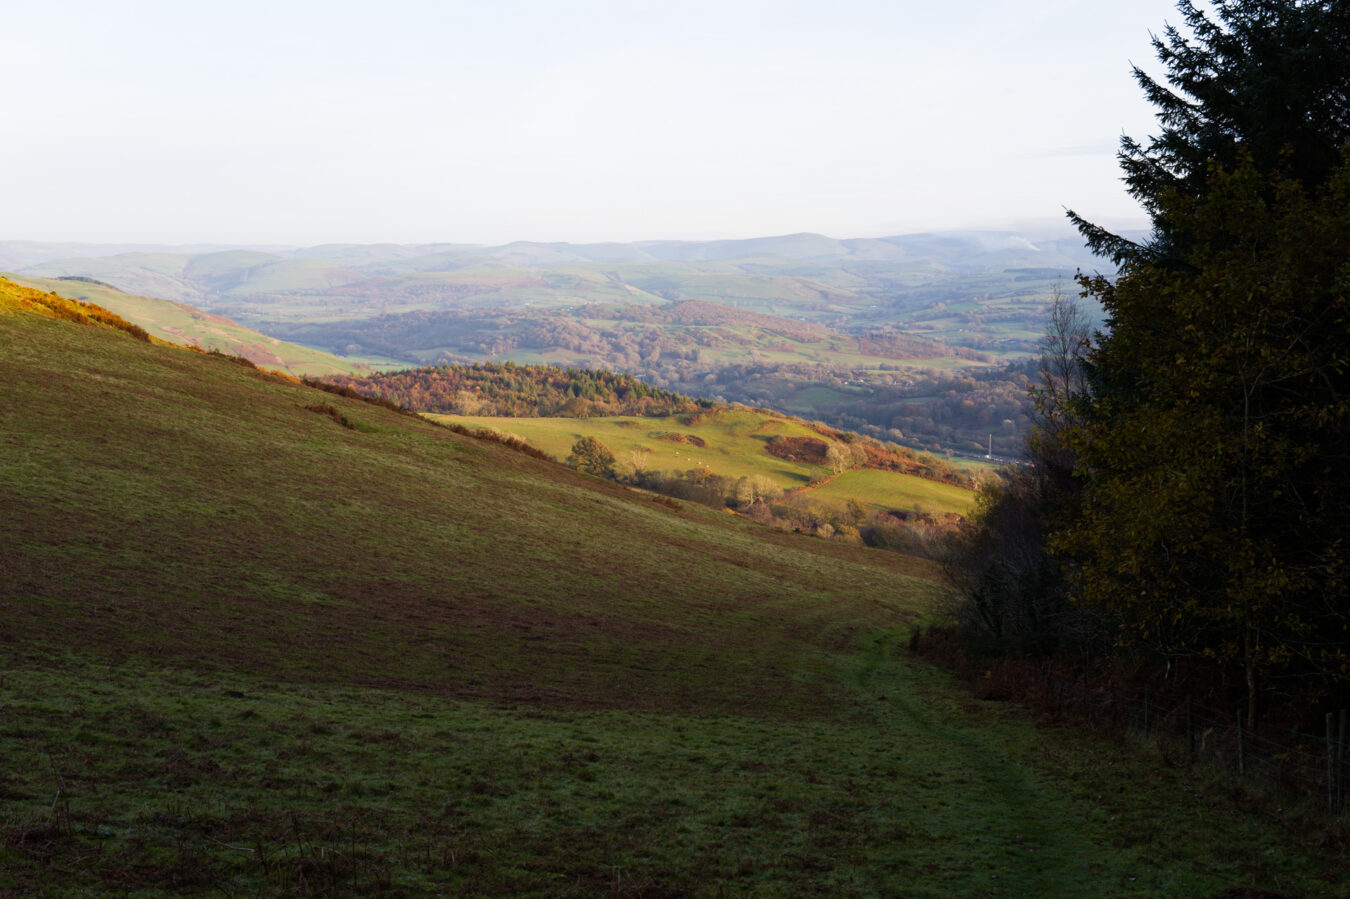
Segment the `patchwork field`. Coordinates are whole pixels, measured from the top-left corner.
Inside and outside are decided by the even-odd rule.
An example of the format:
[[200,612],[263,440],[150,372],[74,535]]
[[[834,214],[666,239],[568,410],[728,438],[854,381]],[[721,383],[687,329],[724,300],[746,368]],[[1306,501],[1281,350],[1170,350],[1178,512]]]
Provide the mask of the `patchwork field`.
[[933,566],[915,558],[762,529],[685,503],[678,507],[379,407],[309,389],[232,361],[146,343],[116,329],[53,318],[34,294],[0,283],[0,752],[0,893],[19,895],[799,895],[1214,895],[1229,887],[1261,886],[1288,895],[1344,892],[1344,865],[1252,811],[1233,790],[1206,794],[1200,773],[1157,768],[1143,749],[1035,726],[1012,708],[977,701],[905,650],[908,628],[944,590]]

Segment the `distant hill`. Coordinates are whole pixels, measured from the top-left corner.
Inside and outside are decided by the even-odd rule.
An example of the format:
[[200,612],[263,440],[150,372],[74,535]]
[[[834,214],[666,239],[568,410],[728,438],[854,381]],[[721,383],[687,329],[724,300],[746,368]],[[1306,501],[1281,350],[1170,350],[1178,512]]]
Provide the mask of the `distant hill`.
[[[722,509],[730,508],[763,521],[806,533],[844,533],[884,546],[891,512],[946,516],[950,525],[969,513],[977,500],[969,478],[935,457],[859,440],[856,435],[822,429],[802,420],[744,407],[717,407],[697,413],[659,417],[533,417],[437,416],[438,420],[494,429],[519,438],[561,460],[581,437],[596,437],[615,457],[615,474],[622,482]],[[847,452],[838,472],[830,469],[830,449]]]
[[[140,248],[99,256],[96,248],[0,244],[0,250],[42,259],[22,270],[32,277],[85,276],[137,294],[175,299],[276,338],[358,361],[389,358],[413,366],[491,361],[614,370],[638,376],[660,388],[702,397],[771,406],[927,449],[974,451],[991,443],[1000,454],[1018,453],[1029,408],[1009,408],[1003,398],[1025,386],[1021,373],[1008,373],[970,404],[943,408],[960,383],[919,394],[909,385],[933,382],[954,369],[1015,365],[1038,353],[1052,296],[1075,291],[1074,273],[1104,268],[1075,238],[1034,240],[1013,232],[967,231],[842,240],[808,233],[735,240],[578,244],[519,241],[499,246],[452,244],[331,244],[305,248]],[[78,255],[52,258],[61,249],[78,249]]]
[[561,306],[581,303],[634,301],[639,295],[661,300],[703,300],[771,314],[789,314],[836,326],[855,327],[886,320],[886,311],[914,308],[914,299],[931,302],[920,288],[946,288],[946,299],[961,297],[970,278],[1012,293],[1026,293],[1028,272],[1042,282],[1069,278],[1075,270],[1100,268],[1102,264],[1073,240],[1032,241],[1011,232],[959,232],[841,240],[810,233],[739,240],[579,244],[518,242],[492,247],[445,244],[409,245],[327,245],[298,249],[216,249],[209,251],[0,243],[0,259],[30,276],[84,275],[133,292],[179,300],[236,316],[298,321],[312,318],[310,298],[346,310],[379,308],[383,312],[474,307]]
[[[609,372],[522,365],[481,363],[470,366],[440,366],[359,377],[330,376],[324,380],[357,393],[394,402],[419,412],[453,414],[455,419],[515,436],[558,459],[567,458],[574,443],[584,436],[599,438],[617,458],[612,475],[630,484],[693,498],[718,508],[750,509],[758,498],[744,479],[753,478],[775,494],[794,491],[821,501],[818,509],[780,508],[777,517],[815,515],[808,528],[824,522],[864,529],[859,536],[871,540],[874,514],[912,510],[964,516],[973,507],[972,478],[934,457],[765,410],[700,401],[652,388],[633,377]],[[697,491],[688,488],[688,472],[702,468]],[[859,511],[844,517],[840,512],[851,503]],[[760,511],[766,517],[775,510],[767,506]]]

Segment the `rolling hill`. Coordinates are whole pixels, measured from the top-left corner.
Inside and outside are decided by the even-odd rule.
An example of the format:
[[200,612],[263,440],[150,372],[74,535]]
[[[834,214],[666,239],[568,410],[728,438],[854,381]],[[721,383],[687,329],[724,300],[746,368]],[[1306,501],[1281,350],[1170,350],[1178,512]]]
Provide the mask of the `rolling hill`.
[[101,254],[96,246],[60,259],[65,245],[0,244],[0,257],[30,262],[20,273],[36,277],[84,276],[111,283],[124,290],[186,302],[266,330],[308,323],[341,321],[354,324],[378,315],[473,309],[561,308],[596,303],[616,305],[700,301],[857,332],[897,325],[924,327],[951,344],[998,350],[1000,329],[948,327],[942,318],[925,317],[930,307],[973,300],[990,303],[1020,322],[1035,317],[1036,302],[1057,283],[1067,283],[1077,269],[1094,270],[1102,265],[1073,240],[1032,241],[1012,233],[959,232],[845,240],[807,234],[711,242],[671,241],[582,245],[517,242],[495,247],[455,245],[329,245],[293,250],[215,250],[207,253],[165,252],[160,248]]
[[1196,798],[1192,773],[1172,768],[1140,791],[1146,766],[1135,749],[1035,727],[1009,708],[975,701],[904,651],[907,626],[943,591],[931,565],[913,558],[766,530],[686,504],[679,508],[381,406],[324,393],[231,359],[140,341],[34,290],[0,283],[0,747],[0,892],[57,896],[202,894],[571,895],[799,894],[970,895],[998,886],[1009,893],[1202,895],[1253,883],[1321,894],[1345,888],[1343,870],[1223,794]]
[[182,303],[127,293],[97,281],[69,277],[48,279],[9,275],[13,283],[99,305],[139,325],[155,336],[168,342],[240,356],[260,366],[302,376],[367,373],[379,367],[389,367],[395,363],[373,357],[342,357],[268,336],[244,327],[222,316],[207,313]]

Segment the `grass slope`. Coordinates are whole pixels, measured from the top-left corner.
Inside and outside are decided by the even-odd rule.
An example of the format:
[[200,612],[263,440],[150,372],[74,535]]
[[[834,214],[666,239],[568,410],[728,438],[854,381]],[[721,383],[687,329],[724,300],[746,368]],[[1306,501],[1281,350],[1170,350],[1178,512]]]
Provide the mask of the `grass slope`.
[[132,294],[104,285],[87,281],[35,278],[8,274],[13,283],[100,305],[141,326],[153,335],[169,342],[245,357],[256,364],[300,376],[316,377],[328,374],[355,374],[369,372],[373,366],[391,365],[385,360],[342,357],[267,336],[222,317],[177,302]]
[[[588,418],[504,418],[461,416],[432,416],[428,417],[512,433],[562,460],[581,436],[594,436],[609,447],[621,464],[636,450],[647,451],[646,469],[682,471],[706,465],[716,474],[734,478],[766,476],[785,489],[807,489],[811,496],[841,505],[854,498],[871,511],[923,507],[923,511],[967,514],[974,505],[975,493],[966,489],[895,472],[872,470],[849,471],[821,485],[807,488],[812,479],[829,474],[824,466],[784,460],[764,450],[772,436],[801,437],[834,443],[798,420],[748,411],[725,411],[701,416],[692,424],[685,424],[679,416],[656,418],[622,417]],[[668,439],[671,435],[700,438],[707,444],[703,447]]]
[[17,289],[0,285],[0,678],[0,891],[58,896],[196,894],[578,895],[897,894],[1195,895],[1250,882],[1317,893],[1346,888],[1343,871],[1225,799],[1195,802],[1186,773],[1172,770],[1154,794],[1138,795],[1139,755],[1038,730],[1008,710],[976,703],[903,652],[904,624],[936,593],[930,567],[916,560],[757,529],[692,508],[677,511],[616,487],[386,410],[294,385],[226,360],[143,343],[106,328],[45,318],[22,309]]

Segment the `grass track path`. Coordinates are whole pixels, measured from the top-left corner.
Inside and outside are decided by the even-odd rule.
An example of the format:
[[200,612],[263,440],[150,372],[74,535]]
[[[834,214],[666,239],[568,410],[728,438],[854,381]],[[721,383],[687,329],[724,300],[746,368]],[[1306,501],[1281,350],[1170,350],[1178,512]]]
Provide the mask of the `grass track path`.
[[[941,896],[956,880],[961,894],[1010,895],[1194,895],[1201,882],[1161,869],[1135,853],[1112,846],[1109,829],[1100,826],[1110,815],[1071,796],[1058,776],[1033,762],[1038,735],[1028,722],[952,691],[943,674],[903,655],[901,645],[909,630],[900,628],[878,634],[866,643],[849,678],[862,700],[873,708],[875,720],[904,766],[897,788],[917,812],[930,842],[951,847],[933,873],[946,885],[932,894]],[[998,729],[989,729],[990,714],[1003,719]]]

